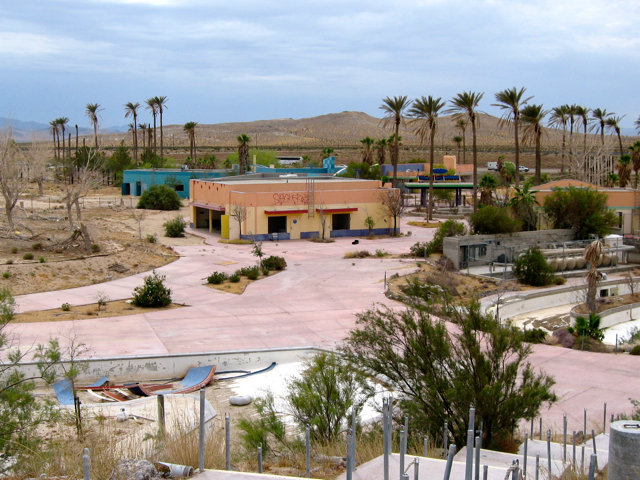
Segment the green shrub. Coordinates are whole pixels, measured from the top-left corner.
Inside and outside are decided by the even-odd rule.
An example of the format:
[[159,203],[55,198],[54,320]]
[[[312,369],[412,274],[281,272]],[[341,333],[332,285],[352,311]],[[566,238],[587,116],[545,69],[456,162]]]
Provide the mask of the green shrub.
[[39,242],[37,243],[32,244],[31,248],[34,250],[38,250],[42,249],[42,243]]
[[533,286],[545,286],[553,282],[553,276],[546,259],[542,254],[538,247],[533,247],[528,250],[517,258],[514,263],[513,272],[515,276],[521,283]]
[[163,225],[165,229],[165,236],[172,238],[184,237],[185,228],[187,224],[186,223],[182,216],[178,214],[177,216],[172,219],[167,221]]
[[640,355],[640,345],[635,345],[631,351],[630,350],[630,355],[634,355],[635,356]]
[[267,276],[269,276],[269,269],[264,267],[262,269],[262,275],[266,277]]
[[470,216],[470,224],[473,232],[477,234],[496,234],[513,233],[521,230],[521,222],[511,217],[508,209],[494,206],[484,206],[475,213]]
[[259,278],[260,274],[260,270],[258,266],[255,266],[248,269],[246,275],[249,280],[256,280]]
[[542,343],[546,339],[547,333],[544,329],[534,328],[535,329],[525,330],[524,333],[524,341],[529,343],[536,344]]
[[240,281],[241,277],[237,272],[233,274],[229,277],[230,282],[234,283],[238,283]]
[[224,282],[227,278],[227,275],[223,272],[214,271],[211,275],[207,277],[207,282],[210,284],[220,284]]
[[144,284],[135,288],[134,291],[133,305],[148,308],[154,308],[168,306],[171,302],[171,290],[165,287],[163,283],[166,277],[158,275],[154,270],[152,275],[145,277]]
[[24,259],[22,260],[32,260],[34,258],[34,254],[29,252],[25,253],[22,258]]
[[443,253],[443,242],[445,237],[464,236],[467,232],[464,224],[453,219],[449,219],[440,225],[437,230],[432,241],[428,245],[427,254],[429,255],[433,253]]
[[14,254],[18,253],[18,248],[14,246],[15,247],[11,247],[10,251],[13,255]]
[[277,271],[284,270],[287,266],[286,260],[282,257],[276,256],[271,256],[261,260],[262,267],[267,269],[271,271],[275,270]]
[[39,257],[38,261],[41,263],[46,263],[46,258],[42,256],[40,257]]
[[382,258],[388,255],[384,250],[377,249],[376,252],[376,256],[380,258]]
[[69,303],[63,303],[61,306],[61,310],[67,312],[65,311],[70,311],[71,307]]
[[429,255],[428,251],[430,242],[419,242],[410,247],[410,255],[414,257],[425,257]]
[[101,249],[100,245],[94,243],[94,244],[91,245],[91,249],[92,253],[98,253],[102,250]]
[[171,210],[179,210],[182,206],[182,202],[179,196],[174,189],[166,185],[152,185],[149,189],[142,193],[137,206],[138,209]]
[[3,271],[3,278],[7,279],[8,278],[10,277],[10,273],[9,271],[5,271],[4,273]]
[[10,265],[14,263],[13,259],[8,259],[5,263],[8,265]]
[[157,235],[155,234],[151,235],[147,235],[146,238],[147,242],[152,244],[157,243]]

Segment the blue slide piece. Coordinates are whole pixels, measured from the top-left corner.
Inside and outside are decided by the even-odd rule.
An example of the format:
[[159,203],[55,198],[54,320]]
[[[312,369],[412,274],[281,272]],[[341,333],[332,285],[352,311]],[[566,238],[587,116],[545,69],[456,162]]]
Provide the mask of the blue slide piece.
[[52,385],[60,405],[74,405],[73,385],[71,379],[66,378],[56,382]]

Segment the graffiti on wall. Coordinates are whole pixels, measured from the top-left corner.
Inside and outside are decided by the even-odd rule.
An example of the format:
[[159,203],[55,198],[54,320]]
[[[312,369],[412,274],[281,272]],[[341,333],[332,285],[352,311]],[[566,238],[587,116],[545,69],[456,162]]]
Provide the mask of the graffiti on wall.
[[308,203],[308,198],[307,194],[299,193],[273,193],[273,205],[300,205]]

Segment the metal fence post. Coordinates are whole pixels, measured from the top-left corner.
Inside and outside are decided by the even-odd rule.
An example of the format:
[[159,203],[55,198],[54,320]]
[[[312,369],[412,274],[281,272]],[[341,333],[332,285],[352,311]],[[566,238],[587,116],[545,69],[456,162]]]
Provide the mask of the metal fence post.
[[165,414],[164,395],[157,395],[157,404],[158,426],[158,432],[161,438],[163,438],[165,434]]
[[523,476],[526,480],[527,465],[528,457],[528,436],[529,436],[528,432],[525,432],[524,441],[524,449],[523,454],[524,452],[523,459]]
[[199,421],[199,468],[200,472],[204,471],[205,457],[205,388],[200,388]]
[[455,444],[452,444],[449,448],[445,470],[443,480],[450,480],[451,470],[452,469],[453,457],[454,457],[456,452],[456,448]]
[[400,472],[400,478],[405,472],[405,465],[406,443],[406,432],[403,425],[400,432],[400,466],[399,464]]
[[263,466],[262,449],[262,445],[260,444],[257,449],[258,461],[258,473],[262,474],[263,472]]
[[309,425],[307,425],[305,431],[305,454],[306,474],[306,478],[310,478],[310,429]]
[[90,452],[88,448],[84,448],[83,453],[82,460],[83,458],[83,480],[90,480]]
[[547,429],[547,448],[548,462],[548,466],[549,478],[551,478],[552,467],[551,448],[551,429]]
[[482,444],[482,435],[475,436],[475,480],[480,480],[480,464]]
[[231,470],[231,438],[230,413],[226,411],[225,416],[225,445],[226,461],[225,466],[226,470]]
[[384,480],[389,480],[389,443],[387,430],[388,430],[388,399],[383,397],[383,405],[382,409],[383,417],[383,468]]
[[567,416],[565,413],[563,416],[563,463],[567,463]]

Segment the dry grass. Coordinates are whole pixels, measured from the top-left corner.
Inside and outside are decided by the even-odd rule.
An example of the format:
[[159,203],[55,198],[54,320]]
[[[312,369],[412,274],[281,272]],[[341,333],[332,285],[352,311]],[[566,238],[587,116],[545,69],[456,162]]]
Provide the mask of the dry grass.
[[220,239],[219,238],[218,243],[228,244],[241,245],[249,245],[254,243],[253,241],[245,239]]

